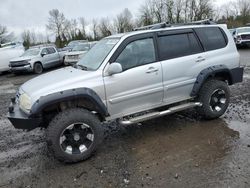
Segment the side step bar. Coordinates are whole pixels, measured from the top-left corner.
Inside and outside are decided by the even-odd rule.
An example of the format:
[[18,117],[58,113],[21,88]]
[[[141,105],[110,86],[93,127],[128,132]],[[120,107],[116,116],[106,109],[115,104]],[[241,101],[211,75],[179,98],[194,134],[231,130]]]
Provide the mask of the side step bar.
[[174,113],[180,111],[195,107],[200,106],[202,106],[203,105],[199,102],[191,102],[193,103],[188,103],[172,107],[167,110],[159,112],[155,112],[149,113],[144,115],[129,119],[130,120],[119,120],[120,124],[125,125],[129,125],[134,124],[148,120],[159,117]]

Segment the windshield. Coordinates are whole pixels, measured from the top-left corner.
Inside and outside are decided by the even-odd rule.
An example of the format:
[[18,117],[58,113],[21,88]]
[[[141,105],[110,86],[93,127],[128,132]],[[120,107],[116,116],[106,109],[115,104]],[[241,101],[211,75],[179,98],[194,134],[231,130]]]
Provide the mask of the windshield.
[[26,51],[25,51],[23,55],[21,56],[35,56],[39,54],[40,50],[41,49],[30,49]]
[[111,38],[109,39],[104,39],[99,42],[92,48],[91,49],[77,64],[78,65],[82,67],[86,67],[89,70],[97,70],[109,53],[118,42],[121,39],[117,38]]
[[71,50],[73,51],[88,51],[89,49],[89,44],[85,43],[87,44],[80,44],[76,46]]
[[238,33],[245,33],[250,32],[250,27],[246,28],[240,28],[238,29]]

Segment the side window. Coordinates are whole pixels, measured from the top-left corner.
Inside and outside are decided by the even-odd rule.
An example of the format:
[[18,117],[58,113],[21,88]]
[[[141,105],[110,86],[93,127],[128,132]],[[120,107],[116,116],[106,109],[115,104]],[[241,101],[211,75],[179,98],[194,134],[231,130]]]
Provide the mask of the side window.
[[224,37],[226,37],[222,32],[220,28],[216,27],[207,27],[205,28],[196,28],[195,30],[203,45],[206,51],[209,51],[218,49],[226,47],[227,43],[227,39]]
[[48,53],[51,54],[56,53],[55,49],[53,48],[47,48]]
[[181,57],[199,53],[203,52],[203,51],[198,41],[193,33],[188,33],[184,34],[180,34],[172,35],[160,36],[158,41],[160,56],[161,60],[166,60]]
[[44,48],[41,52],[41,54],[48,54],[48,52],[46,48]]
[[116,62],[120,63],[122,65],[123,71],[125,71],[134,67],[135,67],[147,64],[152,63],[156,61],[155,52],[154,43],[152,38],[146,38],[148,39],[143,39],[139,40],[129,43],[121,53],[116,60]]

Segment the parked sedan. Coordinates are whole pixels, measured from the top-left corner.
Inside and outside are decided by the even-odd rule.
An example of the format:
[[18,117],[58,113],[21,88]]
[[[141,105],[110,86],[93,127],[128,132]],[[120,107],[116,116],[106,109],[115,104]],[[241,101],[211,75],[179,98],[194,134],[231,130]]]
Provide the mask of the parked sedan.
[[64,64],[67,65],[73,65],[77,63],[89,50],[92,46],[90,43],[81,43],[79,44],[72,49],[72,51],[65,54]]

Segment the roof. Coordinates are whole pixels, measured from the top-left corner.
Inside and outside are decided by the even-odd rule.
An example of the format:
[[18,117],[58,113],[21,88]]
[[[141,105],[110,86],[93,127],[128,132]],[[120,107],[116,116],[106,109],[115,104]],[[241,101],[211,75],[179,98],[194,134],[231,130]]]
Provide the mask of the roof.
[[224,24],[220,25],[222,24],[206,25],[197,25],[193,24],[195,25],[175,25],[168,27],[158,29],[154,29],[142,30],[135,31],[124,33],[123,33],[112,35],[108,37],[105,38],[119,38],[132,36],[138,34],[148,33],[164,31],[170,30],[183,29],[193,28],[208,27],[222,26],[226,27],[226,25]]

